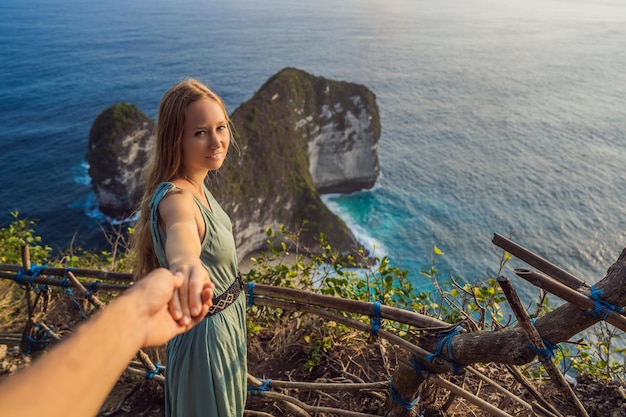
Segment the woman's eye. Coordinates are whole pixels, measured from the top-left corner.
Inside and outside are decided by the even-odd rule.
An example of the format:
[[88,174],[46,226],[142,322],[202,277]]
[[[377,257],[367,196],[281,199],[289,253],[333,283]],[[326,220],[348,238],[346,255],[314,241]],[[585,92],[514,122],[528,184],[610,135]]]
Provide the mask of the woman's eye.
[[220,131],[224,130],[225,128],[226,130],[226,126],[222,125],[220,126],[218,126],[217,130]]
[[204,130],[199,130],[201,131],[197,131],[195,135],[197,136],[201,136],[206,134],[206,131]]

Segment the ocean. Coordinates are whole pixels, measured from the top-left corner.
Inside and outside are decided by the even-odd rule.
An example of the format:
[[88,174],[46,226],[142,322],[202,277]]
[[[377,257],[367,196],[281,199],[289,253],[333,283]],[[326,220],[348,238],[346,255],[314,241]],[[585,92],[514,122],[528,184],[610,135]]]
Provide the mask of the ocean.
[[[389,256],[393,265],[406,269],[417,287],[429,288],[429,282],[419,271],[430,267],[432,249],[435,245],[445,253],[435,262],[443,280],[451,274],[472,282],[496,276],[501,252],[491,242],[494,233],[502,234],[590,283],[601,279],[626,245],[626,53],[626,2],[605,0],[531,0],[519,3],[496,0],[322,0],[315,2],[288,0],[233,0],[221,2],[194,0],[91,0],[3,0],[0,4],[0,227],[11,223],[11,211],[38,222],[37,232],[55,251],[73,247],[100,248],[105,244],[100,226],[105,224],[90,186],[85,156],[91,124],[103,110],[115,103],[126,100],[154,119],[161,96],[174,82],[189,76],[202,80],[222,96],[230,112],[253,95],[270,76],[290,65],[318,76],[364,84],[376,94],[383,126],[379,150],[381,175],[374,189],[343,195],[324,196],[327,205],[347,222],[359,239],[378,256]],[[502,273],[513,278],[512,268],[526,265],[514,259]]]

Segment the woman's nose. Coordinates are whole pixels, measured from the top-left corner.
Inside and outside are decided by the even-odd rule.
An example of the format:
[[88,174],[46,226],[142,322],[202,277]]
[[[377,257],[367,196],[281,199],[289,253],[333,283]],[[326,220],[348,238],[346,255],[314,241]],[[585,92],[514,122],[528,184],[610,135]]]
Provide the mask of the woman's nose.
[[209,137],[209,146],[214,149],[220,147],[221,144],[219,139],[219,135],[217,135],[214,131]]

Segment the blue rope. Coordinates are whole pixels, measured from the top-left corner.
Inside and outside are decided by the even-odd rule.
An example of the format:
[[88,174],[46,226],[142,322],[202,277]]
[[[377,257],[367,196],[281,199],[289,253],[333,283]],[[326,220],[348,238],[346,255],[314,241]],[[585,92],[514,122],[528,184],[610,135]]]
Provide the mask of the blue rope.
[[72,288],[65,288],[65,294],[69,296],[78,308],[81,314],[84,319],[87,319],[88,317],[84,312],[81,305],[80,304],[76,299],[74,296]]
[[155,363],[155,370],[148,369],[146,372],[146,379],[153,379],[154,376],[160,374],[161,370],[163,369],[161,364],[159,363]]
[[418,360],[415,354],[412,354],[411,357],[411,365],[413,366],[408,367],[413,369],[415,373],[421,377],[422,375],[421,373],[423,369],[422,368],[421,362]]
[[48,285],[44,284],[41,284],[36,287],[34,287],[35,293],[38,294],[42,292],[46,293],[50,289]]
[[14,279],[15,282],[22,286],[25,285],[24,278],[27,275],[23,272],[25,271],[21,268],[19,268],[16,275]]
[[373,336],[378,336],[378,332],[381,326],[381,303],[380,301],[376,301],[373,305],[373,314],[370,318],[371,322],[371,329],[370,331]]
[[555,353],[557,346],[552,344],[548,340],[542,339],[546,348],[538,348],[534,346],[529,342],[529,346],[532,351],[539,357],[540,362],[544,363],[549,361],[555,357]]
[[254,288],[256,284],[257,283],[252,282],[248,282],[247,284],[248,300],[248,307],[250,307],[254,306]]
[[[65,290],[68,290],[68,286],[70,282],[71,282],[69,278],[65,278],[60,284],[59,287]],[[66,292],[67,294],[67,291]]]
[[248,385],[248,392],[249,392],[251,396],[257,396],[261,397],[263,392],[268,392],[271,388],[269,385],[271,381],[271,379],[265,379],[267,380],[263,380],[262,384],[260,386],[256,387],[255,387]]
[[389,383],[390,390],[390,394],[393,400],[397,403],[403,408],[408,411],[412,411],[413,408],[417,405],[420,400],[420,396],[409,402],[404,399],[394,390],[393,385],[393,379],[391,379]]
[[600,289],[596,289],[594,284],[591,287],[591,292],[589,296],[595,303],[595,307],[592,311],[585,313],[594,316],[600,320],[606,320],[610,311],[616,311],[620,313],[624,313],[624,308],[613,305],[603,300],[599,297],[604,294],[604,291]]
[[[440,340],[437,344],[435,353],[427,355],[427,359],[431,364],[436,357],[440,357],[449,362],[453,365],[453,371],[456,375],[462,368],[461,364],[456,363],[456,358],[454,354],[452,345],[451,341],[452,337],[456,336],[461,332],[462,328],[461,326],[457,326],[457,327],[447,332],[437,334],[437,336]],[[442,349],[444,345],[445,345],[450,358],[447,358],[441,354]]]
[[[537,355],[540,362],[545,363],[552,359],[556,358],[556,349],[560,350],[563,357],[565,356],[564,352],[561,346],[557,344],[553,344],[546,339],[542,339],[542,341],[546,347],[544,348],[535,348],[529,341],[529,346],[532,351]],[[564,368],[564,373],[565,369],[565,365],[563,362]]]
[[[28,355],[34,350],[44,350],[49,343],[50,337],[49,337],[51,330],[43,328],[40,323],[36,323],[35,326],[38,331],[39,337],[37,338],[23,333],[23,337],[28,343],[26,350],[21,351],[23,355]],[[45,330],[42,334],[41,330]]]
[[[537,355],[540,362],[545,363],[552,359],[556,358],[556,350],[558,349],[561,353],[564,359],[565,358],[565,354],[562,347],[560,345],[551,343],[549,340],[541,338],[542,341],[545,347],[546,348],[535,348],[529,341],[529,346],[532,351]],[[533,325],[534,325],[537,318],[533,318],[531,321]],[[565,363],[563,360],[563,372],[565,375]]]
[[29,278],[28,282],[32,287],[34,284],[34,280],[41,272],[47,265],[32,265],[30,269],[26,270],[20,267],[14,279],[15,282],[22,286],[26,285],[25,278],[27,277]]
[[86,290],[85,296],[86,298],[90,298],[98,291],[97,286],[100,282],[98,281],[94,281],[96,282],[92,282]]

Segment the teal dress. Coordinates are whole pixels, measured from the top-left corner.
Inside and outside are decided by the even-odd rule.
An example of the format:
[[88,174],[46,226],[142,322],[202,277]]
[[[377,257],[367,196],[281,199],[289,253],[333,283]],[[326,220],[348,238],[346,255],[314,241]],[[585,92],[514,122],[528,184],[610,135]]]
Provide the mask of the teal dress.
[[[246,312],[245,295],[243,290],[233,304],[216,314],[209,316],[189,331],[172,339],[167,345],[167,361],[165,377],[165,417],[242,417],[247,394],[246,387],[246,329],[245,316]],[[202,243],[201,260],[215,286],[215,296],[219,296],[233,283],[238,272],[238,267],[231,221],[205,186],[205,191],[212,210],[208,209],[196,198],[204,219],[206,232]],[[163,197],[176,186],[171,183],[161,183],[157,188],[150,203],[152,236],[156,253],[161,266],[168,267],[164,249],[165,234],[158,222],[158,206]]]

